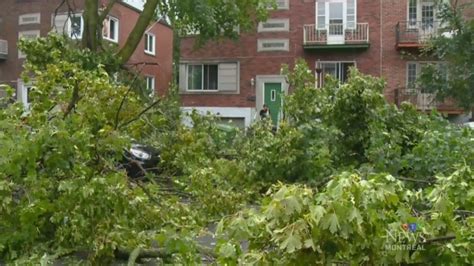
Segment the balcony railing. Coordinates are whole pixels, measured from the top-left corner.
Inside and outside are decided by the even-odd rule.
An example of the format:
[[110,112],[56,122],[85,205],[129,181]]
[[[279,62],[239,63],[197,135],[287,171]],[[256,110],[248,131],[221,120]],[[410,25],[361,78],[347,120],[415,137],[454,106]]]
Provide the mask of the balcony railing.
[[429,39],[438,35],[440,28],[440,22],[436,21],[402,21],[397,23],[396,28],[396,33],[397,47],[420,47],[424,45]]
[[342,46],[346,45],[348,46],[353,45],[357,46],[360,45],[368,47],[369,41],[369,27],[368,23],[358,23],[352,28],[348,27],[347,24],[330,24],[323,28],[319,28],[315,25],[304,25],[304,46],[326,46],[337,45]]
[[408,102],[416,106],[418,110],[424,111],[431,110],[437,108],[439,104],[435,99],[435,94],[429,93],[424,93],[418,90],[401,88],[396,90],[395,101],[398,106],[403,102]]
[[1,40],[0,38],[0,59],[6,59],[6,58],[8,54],[8,42],[5,40]]
[[396,88],[394,92],[394,101],[397,106],[399,106],[404,102],[410,103],[416,107],[419,111],[427,112],[435,109],[442,113],[459,114],[463,113],[463,110],[461,108],[457,107],[454,101],[450,99],[445,100],[440,102],[441,101],[436,100],[436,95],[432,93],[427,93],[423,92],[419,89]]

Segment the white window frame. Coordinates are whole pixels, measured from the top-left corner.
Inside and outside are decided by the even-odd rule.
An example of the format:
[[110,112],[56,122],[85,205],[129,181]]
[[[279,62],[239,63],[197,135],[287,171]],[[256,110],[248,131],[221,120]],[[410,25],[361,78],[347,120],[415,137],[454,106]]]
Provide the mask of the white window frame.
[[34,80],[30,80],[29,83],[24,83],[23,80],[19,79],[17,81],[18,86],[16,96],[17,94],[17,100],[20,101],[24,105],[27,110],[30,108],[30,104],[31,102],[29,96],[29,90],[36,88]]
[[[285,38],[286,39],[258,39],[257,42],[257,51],[260,52],[267,52],[280,51],[289,52],[289,39]],[[265,47],[264,45],[268,43],[283,43],[283,47]]]
[[[415,29],[420,26],[418,22],[421,22],[422,18],[422,12],[423,0],[415,0],[415,5],[416,11],[415,9],[416,18],[414,22],[414,24],[410,24],[410,0],[407,0],[407,5],[406,16],[409,30],[410,29]],[[430,0],[431,4],[433,4],[434,19],[436,22],[438,15],[438,11],[437,4],[435,0]]]
[[[333,77],[338,80],[342,83],[343,81],[339,78],[341,78],[342,70],[343,72],[342,64],[347,63],[352,63],[355,68],[357,68],[357,62],[354,60],[345,60],[339,61],[335,60],[337,61],[319,61],[320,65],[321,63],[321,68],[323,64],[338,64],[340,65],[339,70],[339,74],[338,72],[339,77]],[[325,75],[324,74],[323,67],[322,69],[321,75]],[[322,76],[323,81],[324,79],[326,77]]]
[[[156,38],[155,34],[148,32],[144,34],[145,38],[144,39],[145,43],[144,44],[144,52],[149,55],[155,55],[156,53]],[[148,38],[152,37],[150,38],[152,38],[152,47],[151,45],[152,50],[150,50],[149,42]],[[148,45],[148,50],[147,48]]]
[[[84,31],[84,19],[82,13],[75,13],[77,14],[72,14],[71,17],[68,17],[67,22],[67,30],[68,36],[72,39],[82,39],[82,38]],[[79,35],[72,35],[72,17],[80,17],[81,22],[80,33]]]
[[[186,64],[186,92],[218,92],[219,90],[219,63],[188,63],[190,64]],[[214,90],[210,89],[204,88],[204,66],[206,65],[216,65],[217,67],[217,72],[216,83],[217,89]],[[190,66],[201,66],[201,70],[203,74],[202,76],[201,83],[201,90],[190,90],[189,87],[189,79],[188,70]]]
[[[112,16],[107,16],[105,20],[104,21],[104,26],[102,27],[108,31],[106,32],[105,33],[103,29],[103,38],[109,41],[111,41],[117,43],[118,43],[119,37],[119,19]],[[111,37],[110,26],[110,22],[113,21],[115,22],[115,29],[114,36]],[[104,27],[106,26],[107,28]]]
[[[289,23],[290,23],[288,18],[284,19],[268,19],[268,20],[264,22],[260,22],[258,25],[258,32],[288,32],[290,27]],[[283,24],[283,27],[271,27],[267,28],[266,29],[265,24]]]
[[[26,31],[20,31],[18,34],[18,40],[20,40],[25,35],[36,35],[36,37],[34,38],[26,38],[29,40],[33,40],[40,37],[40,30],[30,30]],[[21,52],[19,48],[18,51],[18,58],[21,59],[26,58],[26,55]]]
[[[149,96],[151,97],[155,95],[156,84],[156,80],[155,76],[147,76],[149,75],[145,76],[146,87],[147,91],[151,91],[150,92]],[[151,80],[151,87],[148,85],[150,85],[149,81]]]
[[[41,23],[41,13],[29,13],[27,14],[23,14],[19,16],[19,25],[39,24]],[[34,21],[30,21],[26,22],[23,20],[26,18],[35,18],[35,20]]]

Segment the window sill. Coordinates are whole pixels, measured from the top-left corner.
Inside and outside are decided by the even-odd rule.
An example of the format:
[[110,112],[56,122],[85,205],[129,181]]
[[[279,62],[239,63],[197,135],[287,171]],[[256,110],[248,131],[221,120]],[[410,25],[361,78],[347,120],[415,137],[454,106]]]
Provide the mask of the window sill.
[[147,55],[152,56],[156,56],[156,53],[154,52],[150,52],[145,50],[144,53]]
[[103,37],[103,41],[104,40],[114,43],[118,43],[118,39],[116,40],[105,37]]

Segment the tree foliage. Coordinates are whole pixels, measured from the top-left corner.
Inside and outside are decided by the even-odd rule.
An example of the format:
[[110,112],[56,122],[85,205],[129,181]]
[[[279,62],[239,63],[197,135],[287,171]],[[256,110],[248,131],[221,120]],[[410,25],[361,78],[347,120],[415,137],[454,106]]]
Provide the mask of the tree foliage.
[[[216,39],[220,37],[237,37],[236,29],[237,27],[241,30],[248,30],[254,27],[257,21],[264,19],[266,15],[268,6],[276,5],[274,0],[247,0],[243,1],[209,0],[203,1],[181,0],[146,0],[144,6],[143,10],[140,14],[137,21],[124,44],[117,53],[118,60],[123,64],[127,62],[135,50],[142,38],[145,32],[156,18],[160,19],[171,17],[177,30],[181,32],[199,32],[198,40],[201,44],[207,40]],[[102,21],[104,20],[114,4],[122,0],[111,0],[105,1],[103,6],[101,0],[85,0],[84,17],[84,31],[82,41],[82,48],[87,48],[92,51],[101,51],[102,33]],[[65,0],[61,5],[67,2],[69,6],[74,6],[68,3],[69,0]]]
[[474,106],[474,52],[473,48],[474,36],[474,19],[470,17],[468,12],[472,12],[474,7],[471,2],[463,5],[456,5],[442,4],[440,10],[440,16],[443,27],[439,35],[432,40],[425,52],[443,62],[440,68],[430,64],[423,71],[420,80],[424,87],[427,91],[434,92],[439,100],[450,99],[454,99],[457,105],[467,110],[471,110]]
[[[285,98],[285,118],[276,132],[268,121],[256,123],[246,130],[223,130],[216,117],[188,114],[193,126],[180,123],[183,118],[175,95],[147,100],[129,86],[135,79],[113,78],[105,65],[119,65],[111,52],[100,56],[87,50],[77,50],[65,39],[52,35],[32,42],[21,42],[27,54],[25,78],[34,77],[36,86],[31,92],[32,102],[28,110],[19,102],[0,110],[0,259],[9,263],[34,264],[72,261],[82,253],[90,263],[107,264],[119,259],[141,262],[147,257],[157,257],[159,263],[200,264],[204,255],[221,264],[391,264],[404,263],[469,265],[473,257],[474,134],[472,130],[451,125],[435,113],[429,115],[418,113],[413,106],[404,103],[400,109],[385,102],[382,93],[384,80],[363,75],[353,68],[347,84],[328,78],[323,88],[314,90],[314,77],[302,61],[286,73],[294,92]],[[147,175],[143,180],[131,180],[120,166],[123,150],[136,140],[156,147],[161,151],[160,175]],[[200,235],[219,220],[218,237],[215,251],[200,245]]]

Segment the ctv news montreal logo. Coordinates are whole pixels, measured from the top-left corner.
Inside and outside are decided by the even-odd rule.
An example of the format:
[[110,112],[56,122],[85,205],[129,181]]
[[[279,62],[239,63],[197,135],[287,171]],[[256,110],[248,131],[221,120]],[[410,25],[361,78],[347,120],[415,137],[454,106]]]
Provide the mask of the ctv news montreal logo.
[[420,231],[419,225],[415,223],[406,223],[402,225],[402,231],[397,230],[395,231],[387,230],[386,241],[384,248],[388,251],[410,251],[425,250],[424,244],[422,244],[425,240]]

